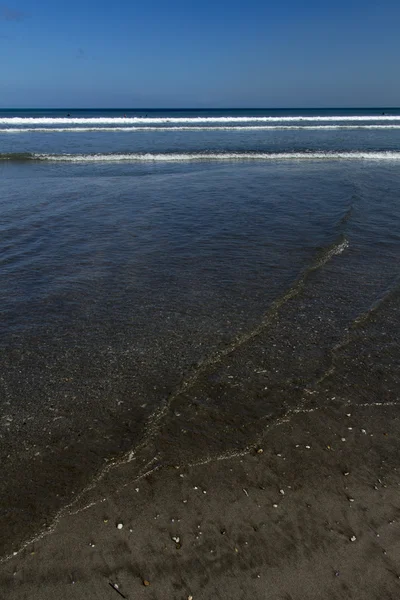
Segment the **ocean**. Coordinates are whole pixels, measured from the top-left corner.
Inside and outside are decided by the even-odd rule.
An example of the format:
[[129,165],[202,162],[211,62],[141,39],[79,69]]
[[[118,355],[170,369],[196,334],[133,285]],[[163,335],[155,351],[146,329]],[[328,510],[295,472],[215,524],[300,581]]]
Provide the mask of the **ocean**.
[[310,410],[334,397],[345,403],[398,402],[400,355],[398,344],[400,332],[400,109],[248,110],[0,110],[0,359],[0,458],[2,466],[0,514],[0,556],[7,557],[46,529],[92,485],[119,463],[137,461],[138,474],[150,465],[180,465],[253,447],[267,427],[312,399]]

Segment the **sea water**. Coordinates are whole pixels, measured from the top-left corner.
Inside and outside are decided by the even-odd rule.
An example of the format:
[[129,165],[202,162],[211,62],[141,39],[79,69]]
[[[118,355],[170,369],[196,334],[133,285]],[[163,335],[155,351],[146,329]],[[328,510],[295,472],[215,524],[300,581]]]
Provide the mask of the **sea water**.
[[183,444],[169,440],[170,458],[182,464],[191,457],[240,450],[252,444],[262,422],[279,418],[288,410],[294,410],[307,389],[321,388],[321,380],[347,402],[396,401],[399,368],[400,184],[400,109],[308,110],[65,110],[0,110],[0,359],[1,553],[6,555],[50,522],[107,464],[154,445],[155,460],[166,460],[158,451],[163,419],[189,432]]

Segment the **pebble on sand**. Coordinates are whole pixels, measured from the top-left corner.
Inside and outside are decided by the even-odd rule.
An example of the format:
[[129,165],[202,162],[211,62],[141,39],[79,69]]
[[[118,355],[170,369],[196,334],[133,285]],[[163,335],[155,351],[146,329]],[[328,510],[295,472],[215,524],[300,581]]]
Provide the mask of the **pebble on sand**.
[[117,529],[120,530],[123,528],[123,523],[118,523],[117,525]]
[[353,536],[351,536],[350,540],[351,542],[355,542],[357,538],[356,537],[354,534]]
[[143,585],[147,587],[150,586],[150,582],[149,581],[145,579],[144,581],[143,579]]

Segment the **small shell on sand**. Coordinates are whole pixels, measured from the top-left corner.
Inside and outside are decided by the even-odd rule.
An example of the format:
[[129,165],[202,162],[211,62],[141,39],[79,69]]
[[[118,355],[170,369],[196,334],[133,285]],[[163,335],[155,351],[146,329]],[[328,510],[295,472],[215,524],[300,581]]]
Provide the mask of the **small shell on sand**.
[[353,536],[351,536],[350,540],[351,542],[355,542],[357,538],[356,537],[354,534]]
[[118,523],[117,525],[117,529],[120,530],[123,528],[123,523]]

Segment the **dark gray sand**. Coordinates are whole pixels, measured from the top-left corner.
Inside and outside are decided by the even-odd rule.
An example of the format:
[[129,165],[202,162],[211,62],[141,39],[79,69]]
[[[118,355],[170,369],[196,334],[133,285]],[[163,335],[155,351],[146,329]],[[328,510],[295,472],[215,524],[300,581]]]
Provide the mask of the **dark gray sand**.
[[275,600],[396,599],[400,597],[400,473],[398,468],[400,451],[399,406],[387,401],[355,406],[348,401],[327,398],[325,407],[294,410],[266,430],[258,446],[241,456],[215,457],[208,462],[181,468],[176,464],[157,468],[157,463],[149,467],[149,473],[136,480],[131,475],[138,470],[133,461],[115,468],[102,481],[94,494],[90,493],[62,516],[54,526],[53,532],[30,544],[0,566],[0,598],[10,600],[54,600],[183,599],[262,599]]
[[[203,366],[177,390],[147,424],[144,440],[130,452],[109,462],[93,483],[43,528],[34,541],[22,546],[15,537],[15,553],[0,563],[0,600],[51,600],[184,599],[343,600],[399,599],[400,593],[400,421],[398,345],[399,305],[394,295],[338,332],[329,303],[322,301],[332,286],[319,286],[318,311],[312,297],[290,295],[284,317],[275,309],[256,332]],[[337,293],[336,310],[346,315],[347,300]],[[36,518],[35,507],[24,509],[22,519]],[[330,340],[330,350],[319,341]],[[25,503],[28,490],[21,488]],[[302,318],[308,327],[300,327]]]

